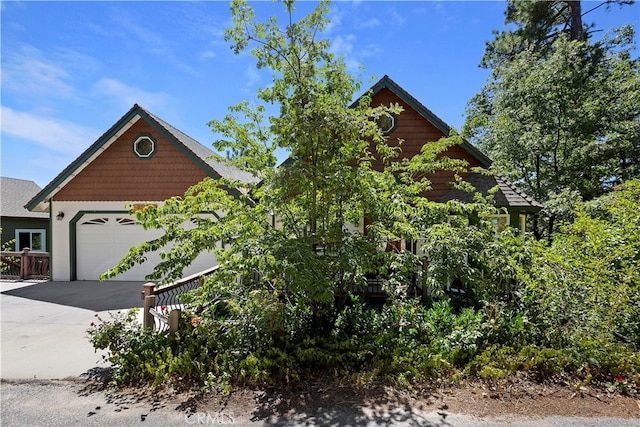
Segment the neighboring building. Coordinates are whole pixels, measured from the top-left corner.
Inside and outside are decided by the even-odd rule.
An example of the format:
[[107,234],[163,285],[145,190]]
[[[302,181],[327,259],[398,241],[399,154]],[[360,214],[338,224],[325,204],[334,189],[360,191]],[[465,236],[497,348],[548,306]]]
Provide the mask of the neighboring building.
[[[49,214],[45,212],[31,212],[24,207],[41,189],[35,182],[29,180],[1,177],[0,182],[0,223],[2,248],[12,251],[20,251],[25,248],[35,251],[50,251],[51,244],[50,233]],[[7,243],[13,240],[10,247]]]
[[[127,206],[131,204],[160,203],[172,197],[183,195],[188,188],[206,178],[223,176],[246,182],[253,180],[251,175],[211,158],[214,152],[139,106],[135,105],[122,118],[65,169],[27,204],[28,210],[51,213],[52,251],[51,278],[56,281],[77,280],[95,280],[104,272],[118,263],[131,247],[161,236],[160,230],[144,230],[129,212]],[[143,265],[138,265],[118,276],[115,280],[142,280],[161,259],[155,253]],[[204,270],[216,264],[215,254],[205,253],[199,256],[185,273],[189,274]]]

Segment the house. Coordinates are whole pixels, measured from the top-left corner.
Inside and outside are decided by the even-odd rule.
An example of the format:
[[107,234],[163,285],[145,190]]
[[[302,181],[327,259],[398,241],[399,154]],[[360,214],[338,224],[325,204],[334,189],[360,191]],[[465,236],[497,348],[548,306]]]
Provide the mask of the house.
[[[45,216],[51,215],[51,276],[53,281],[84,280],[95,280],[104,272],[118,263],[131,247],[161,236],[160,230],[144,230],[129,212],[128,205],[152,203],[160,204],[166,199],[184,194],[187,189],[207,177],[218,178],[222,176],[248,183],[254,179],[251,175],[213,158],[214,152],[138,105],[134,105],[130,110],[26,204],[27,209]],[[160,260],[159,254],[152,254],[145,262],[119,275],[115,280],[142,280]],[[216,265],[215,254],[203,252],[184,273],[188,275]]]
[[25,204],[35,196],[41,189],[34,181],[5,177],[0,177],[0,214],[1,240],[3,250],[18,251],[28,248],[32,251],[49,252],[51,247],[49,215],[47,212],[31,212],[25,208]]
[[[450,135],[451,127],[438,117],[390,78],[386,75],[371,88],[372,106],[398,104],[403,108],[402,113],[390,119],[383,130],[389,137],[390,143],[398,139],[404,140],[399,156],[409,158],[419,153],[424,144]],[[498,191],[494,196],[495,205],[500,208],[505,208],[508,213],[495,217],[496,227],[503,227],[508,224],[524,230],[525,216],[540,211],[542,205],[516,188],[516,187],[500,176],[490,176],[473,172],[459,174],[466,181],[471,184],[481,193],[486,196],[491,188],[498,187]],[[450,183],[454,181],[454,173],[450,171],[439,171],[429,177],[433,188],[425,195],[432,200],[445,202],[451,200],[471,202],[474,194],[451,188]],[[451,158],[462,159],[467,162],[469,170],[476,167],[489,168],[493,161],[465,140],[462,144],[448,148],[443,154]],[[382,168],[382,163],[374,163],[373,167]]]
[[[252,182],[254,177],[223,162],[213,159],[212,151],[138,105],[128,112],[30,201],[25,206],[31,211],[51,214],[52,280],[95,280],[104,272],[118,263],[130,247],[158,237],[162,231],[142,229],[126,206],[130,204],[160,203],[169,198],[181,195],[192,185],[207,177],[227,177],[243,182]],[[401,156],[411,156],[419,151],[424,144],[449,135],[450,127],[386,75],[371,88],[373,105],[399,103],[405,110],[396,117],[391,117],[387,126],[391,139],[404,138]],[[503,179],[469,172],[462,177],[484,192],[497,185],[500,189],[495,197],[497,206],[506,208],[509,213],[495,219],[497,223],[521,226],[526,214],[538,211],[541,206]],[[449,184],[454,179],[453,172],[441,171],[430,177],[433,189],[427,195],[435,200],[468,199],[470,195],[452,189]],[[465,142],[446,150],[446,156],[466,160],[470,167],[490,167],[491,160],[470,144]],[[119,280],[142,280],[160,259],[156,256],[120,275]],[[202,254],[184,274],[201,271],[215,264],[215,255]]]

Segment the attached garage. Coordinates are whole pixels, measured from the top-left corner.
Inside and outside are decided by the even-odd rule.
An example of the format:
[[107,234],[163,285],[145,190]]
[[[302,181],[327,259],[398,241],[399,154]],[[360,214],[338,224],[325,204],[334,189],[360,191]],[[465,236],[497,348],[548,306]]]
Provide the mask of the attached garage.
[[[103,273],[117,264],[132,247],[160,236],[161,230],[144,230],[129,213],[128,206],[149,203],[160,205],[167,199],[182,196],[192,186],[207,178],[216,179],[222,177],[241,183],[255,183],[257,178],[233,166],[216,156],[213,151],[138,105],[131,109],[27,204],[28,209],[35,212],[51,212],[51,224],[51,276],[54,281],[81,280],[95,280]],[[142,281],[160,261],[159,254],[150,254],[144,264],[134,266],[113,280]],[[183,274],[188,275],[202,271],[216,265],[215,254],[205,253],[200,255]],[[239,188],[227,188],[231,195],[238,196],[247,189],[242,184]],[[194,226],[187,220],[185,227]]]
[[[137,224],[135,220],[122,214],[109,215],[105,214],[84,215],[81,220],[76,223],[76,268],[77,280],[95,280],[108,269],[114,267],[126,254],[131,247],[160,236],[162,234],[157,230],[145,230]],[[160,257],[156,255],[141,265],[137,265],[119,276],[118,280],[142,280],[154,267]]]

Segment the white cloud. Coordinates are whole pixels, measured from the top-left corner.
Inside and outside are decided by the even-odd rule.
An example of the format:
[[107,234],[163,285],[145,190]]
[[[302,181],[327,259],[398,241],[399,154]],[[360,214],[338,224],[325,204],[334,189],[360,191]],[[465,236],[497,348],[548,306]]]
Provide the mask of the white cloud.
[[148,92],[136,87],[130,86],[118,80],[109,78],[102,78],[93,85],[93,91],[98,95],[109,100],[118,108],[122,110],[128,110],[136,103],[151,110],[160,110],[170,104],[170,96],[162,92]]
[[362,64],[361,57],[369,56],[369,49],[364,51],[354,50],[354,45],[357,39],[354,35],[351,34],[343,36],[338,35],[331,40],[330,52],[337,56],[342,56],[348,71],[354,73],[360,71]]
[[255,67],[256,66],[251,65],[246,68],[246,69],[244,74],[247,79],[247,81],[245,85],[245,89],[249,89],[259,81],[260,77]]
[[101,133],[95,130],[66,121],[37,115],[31,113],[15,111],[9,107],[1,106],[1,132],[6,135],[33,142],[45,148],[59,153],[72,154],[77,154],[96,140]]
[[374,18],[372,18],[365,21],[356,21],[354,24],[355,29],[359,30],[366,29],[371,29],[377,27],[381,25],[381,23],[378,19]]
[[363,58],[367,58],[379,56],[382,52],[382,50],[378,45],[374,44],[370,44],[365,47],[359,50],[359,56],[362,56]]
[[66,48],[56,48],[49,50],[45,53],[41,50],[30,45],[25,44],[15,49],[11,49],[4,53],[2,59],[2,89],[5,94],[17,94],[20,102],[36,103],[40,109],[59,104],[60,100],[80,101],[83,96],[82,83],[100,67],[94,57]]
[[2,68],[2,85],[4,90],[9,90],[21,93],[45,95],[49,96],[54,95],[61,97],[69,97],[74,93],[74,89],[67,81],[71,79],[71,74],[61,66],[52,61],[48,61],[44,60],[41,51],[30,46],[26,46],[17,52],[13,52],[3,55]]
[[333,38],[330,48],[331,52],[338,56],[343,55],[346,57],[350,56],[353,52],[353,47],[356,40],[355,36],[351,34],[343,36],[339,35]]
[[325,30],[327,33],[331,33],[341,26],[343,15],[344,17],[344,12],[339,4],[335,4],[330,10],[328,17],[328,24]]
[[407,19],[403,16],[396,10],[394,9],[393,11],[392,9],[388,15],[393,25],[402,27],[407,21]]
[[201,52],[199,56],[200,59],[209,59],[214,58],[217,56],[216,52],[209,50],[207,51]]

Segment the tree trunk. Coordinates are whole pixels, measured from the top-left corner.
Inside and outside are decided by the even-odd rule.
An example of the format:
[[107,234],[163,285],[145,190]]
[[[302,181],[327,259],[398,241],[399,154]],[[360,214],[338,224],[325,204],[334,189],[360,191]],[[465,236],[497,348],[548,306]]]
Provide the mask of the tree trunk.
[[569,1],[568,4],[570,10],[569,25],[569,35],[572,40],[584,40],[584,30],[582,22],[581,1]]
[[549,218],[548,229],[547,241],[549,246],[552,244],[554,228],[556,215],[552,214]]

